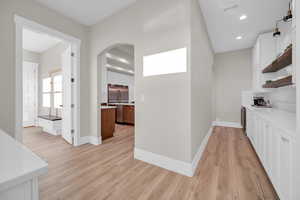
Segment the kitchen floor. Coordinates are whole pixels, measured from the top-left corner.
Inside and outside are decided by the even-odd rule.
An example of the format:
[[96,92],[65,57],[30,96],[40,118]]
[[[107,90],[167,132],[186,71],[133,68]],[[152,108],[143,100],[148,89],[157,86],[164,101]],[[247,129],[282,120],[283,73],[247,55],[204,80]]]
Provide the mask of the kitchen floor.
[[87,200],[91,199],[100,200],[104,199],[119,200],[133,200],[137,199],[156,200],[231,200],[275,200],[277,197],[247,138],[240,129],[216,127],[209,141],[199,166],[194,177],[189,178],[134,159],[133,155],[134,143],[134,126],[117,125],[115,137],[107,140],[101,146],[85,145],[75,148],[65,143],[60,137],[48,136],[48,134],[39,134],[33,129],[23,136],[25,144],[36,153],[49,162],[49,173],[40,178],[40,194],[42,200]]

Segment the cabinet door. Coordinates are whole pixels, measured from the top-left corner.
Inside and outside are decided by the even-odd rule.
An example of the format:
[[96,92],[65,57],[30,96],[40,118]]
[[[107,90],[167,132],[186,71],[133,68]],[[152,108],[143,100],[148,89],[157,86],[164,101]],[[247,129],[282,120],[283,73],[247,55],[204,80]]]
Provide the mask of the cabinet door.
[[272,158],[271,177],[270,177],[273,184],[276,190],[278,191],[280,182],[279,176],[280,164],[280,141],[279,130],[274,128],[272,130]]
[[271,127],[269,123],[266,123],[265,128],[265,135],[266,143],[265,141],[266,146],[265,151],[266,149],[265,156],[265,168],[269,176],[271,176],[271,165],[272,155],[272,151],[271,147],[272,143],[271,144],[272,140],[272,135],[271,131],[272,131]]
[[292,146],[290,138],[285,136],[281,135],[279,140],[280,148],[280,168],[279,173],[280,183],[280,187],[281,199],[290,199],[291,191],[291,175],[292,165],[291,160],[292,162],[291,155],[291,148]]
[[247,135],[253,144],[253,122],[252,117],[253,119],[252,114],[252,112],[247,110],[247,114],[246,118],[247,122],[246,124],[247,128],[246,129]]
[[130,124],[134,124],[134,106],[124,106],[123,111],[124,122]]

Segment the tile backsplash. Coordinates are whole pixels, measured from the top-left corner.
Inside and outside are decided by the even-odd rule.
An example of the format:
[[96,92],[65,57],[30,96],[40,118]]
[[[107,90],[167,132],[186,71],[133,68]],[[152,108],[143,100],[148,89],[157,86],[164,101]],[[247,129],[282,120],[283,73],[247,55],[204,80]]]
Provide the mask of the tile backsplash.
[[288,87],[283,87],[285,88],[280,88],[276,89],[273,91],[264,95],[266,99],[266,100],[270,100],[272,107],[277,109],[284,110],[284,111],[296,113],[296,88]]

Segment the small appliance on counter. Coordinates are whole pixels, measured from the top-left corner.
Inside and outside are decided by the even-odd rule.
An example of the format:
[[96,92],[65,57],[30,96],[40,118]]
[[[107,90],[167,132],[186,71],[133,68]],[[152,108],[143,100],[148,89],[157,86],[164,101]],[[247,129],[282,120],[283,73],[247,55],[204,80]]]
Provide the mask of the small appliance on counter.
[[253,97],[254,104],[252,105],[253,107],[262,108],[271,108],[270,102],[269,101],[265,101],[265,98],[263,97]]

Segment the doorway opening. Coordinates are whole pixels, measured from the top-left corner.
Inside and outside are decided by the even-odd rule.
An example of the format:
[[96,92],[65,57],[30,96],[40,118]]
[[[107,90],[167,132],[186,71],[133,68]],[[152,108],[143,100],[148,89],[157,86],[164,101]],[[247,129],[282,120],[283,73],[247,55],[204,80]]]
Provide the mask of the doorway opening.
[[100,110],[98,106],[98,127],[102,127],[98,131],[99,137],[104,143],[108,143],[117,137],[122,137],[122,135],[131,135],[134,133],[135,117],[135,65],[134,46],[129,44],[116,44],[103,51],[98,57],[98,76],[99,86],[98,91],[101,91],[97,101],[100,102]]
[[72,145],[77,146],[79,143],[80,130],[79,105],[79,71],[80,41],[44,26],[17,16],[15,17],[16,27],[16,97],[16,138],[25,144],[43,138],[48,139],[52,137],[59,138]]

